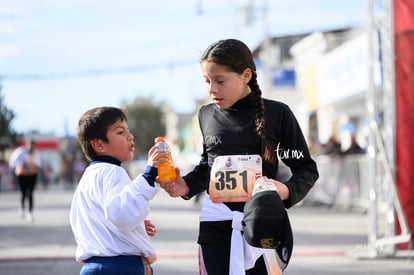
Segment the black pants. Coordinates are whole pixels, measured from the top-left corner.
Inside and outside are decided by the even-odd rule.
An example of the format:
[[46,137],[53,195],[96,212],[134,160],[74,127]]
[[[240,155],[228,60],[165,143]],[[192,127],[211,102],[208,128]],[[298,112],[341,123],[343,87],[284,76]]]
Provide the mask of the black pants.
[[32,212],[33,208],[33,193],[36,183],[37,179],[37,175],[32,175],[28,176],[17,176],[17,180],[19,185],[19,187],[21,194],[21,207],[24,211],[25,207],[25,202],[27,198],[29,205],[29,209],[28,207],[29,212]]
[[[230,246],[225,244],[202,244],[201,246],[203,259],[208,275],[218,275],[229,274],[230,250]],[[254,268],[246,271],[246,275],[268,275],[263,257],[260,257],[256,262]]]

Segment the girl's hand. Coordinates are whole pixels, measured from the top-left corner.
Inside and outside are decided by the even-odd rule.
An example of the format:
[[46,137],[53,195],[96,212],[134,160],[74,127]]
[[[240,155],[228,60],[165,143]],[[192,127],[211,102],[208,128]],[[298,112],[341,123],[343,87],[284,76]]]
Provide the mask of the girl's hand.
[[145,229],[147,234],[152,237],[155,236],[156,230],[156,228],[154,224],[149,220],[144,220]]
[[279,181],[272,179],[271,179],[275,186],[276,186],[276,190],[278,193],[281,199],[281,200],[285,200],[289,198],[289,190],[286,184],[283,183]]
[[173,182],[168,181],[162,182],[160,183],[160,187],[164,189],[171,197],[179,197],[184,196],[188,194],[190,190],[187,184],[183,178],[181,177],[179,168],[175,168],[177,176],[175,181]]

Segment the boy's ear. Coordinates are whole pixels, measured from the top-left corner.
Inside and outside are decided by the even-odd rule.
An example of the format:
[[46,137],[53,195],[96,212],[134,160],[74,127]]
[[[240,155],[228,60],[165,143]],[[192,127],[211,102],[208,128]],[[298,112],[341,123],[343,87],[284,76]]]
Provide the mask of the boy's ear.
[[103,141],[100,139],[93,139],[91,142],[91,144],[93,148],[97,153],[104,152],[104,148]]

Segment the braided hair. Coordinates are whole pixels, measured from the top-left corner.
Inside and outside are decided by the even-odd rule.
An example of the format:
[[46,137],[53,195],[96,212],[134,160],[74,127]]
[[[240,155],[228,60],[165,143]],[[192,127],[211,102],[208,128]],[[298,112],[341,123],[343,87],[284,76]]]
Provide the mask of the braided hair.
[[205,50],[200,59],[200,62],[207,61],[211,61],[217,64],[225,66],[235,73],[242,74],[246,68],[250,69],[252,73],[252,77],[248,83],[254,97],[256,104],[256,111],[255,118],[256,132],[261,140],[261,150],[263,159],[273,164],[277,163],[277,157],[273,146],[266,138],[264,108],[264,104],[262,96],[262,92],[257,81],[257,77],[256,66],[254,62],[253,56],[249,48],[241,41],[234,39],[228,39],[224,40],[220,40],[212,44]]

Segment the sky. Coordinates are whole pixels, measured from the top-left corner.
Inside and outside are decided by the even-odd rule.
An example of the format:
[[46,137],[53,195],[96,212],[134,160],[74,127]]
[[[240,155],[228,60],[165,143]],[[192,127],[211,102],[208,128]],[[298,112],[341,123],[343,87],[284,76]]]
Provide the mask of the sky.
[[[15,130],[22,133],[35,130],[45,134],[66,135],[75,135],[77,122],[82,113],[91,108],[99,106],[121,106],[139,97],[150,97],[157,103],[167,105],[179,113],[196,113],[195,100],[206,98],[207,94],[198,61],[200,54],[211,43],[219,39],[232,38],[242,39],[252,50],[268,35],[275,36],[298,34],[367,24],[367,0],[334,1],[330,0],[154,0],[0,0],[0,94],[6,107],[12,110],[16,116],[11,125]],[[251,5],[251,20],[247,24],[244,16],[247,4]]]

